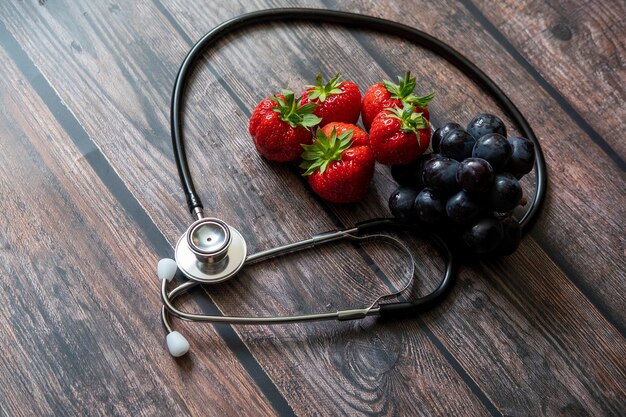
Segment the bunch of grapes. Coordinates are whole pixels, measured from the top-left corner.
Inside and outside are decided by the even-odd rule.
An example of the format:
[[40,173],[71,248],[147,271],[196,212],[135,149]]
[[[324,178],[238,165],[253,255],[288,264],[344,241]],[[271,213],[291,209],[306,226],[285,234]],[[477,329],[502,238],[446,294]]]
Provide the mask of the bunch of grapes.
[[517,136],[507,137],[506,128],[502,120],[492,114],[479,114],[473,118],[465,130],[458,123],[448,122],[435,131],[432,137],[433,154],[426,155],[408,165],[396,165],[392,167],[392,176],[400,186],[390,197],[389,206],[393,215],[401,221],[430,225],[434,230],[455,238],[474,253],[484,255],[509,255],[517,249],[521,236],[519,223],[512,216],[513,210],[521,203],[523,194],[519,180],[533,169],[535,154],[533,141]]

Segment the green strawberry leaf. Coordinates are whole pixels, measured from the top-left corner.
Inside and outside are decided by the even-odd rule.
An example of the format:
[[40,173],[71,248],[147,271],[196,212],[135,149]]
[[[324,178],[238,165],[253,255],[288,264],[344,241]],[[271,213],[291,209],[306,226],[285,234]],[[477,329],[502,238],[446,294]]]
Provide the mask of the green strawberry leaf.
[[405,101],[407,97],[411,96],[416,85],[416,79],[410,76],[410,71],[406,71],[404,77],[398,76],[398,85],[388,80],[384,80],[383,84],[390,93],[391,94],[391,98]]
[[419,130],[428,128],[428,123],[426,119],[424,119],[423,114],[419,112],[415,112],[416,108],[412,105],[406,103],[402,109],[398,108],[390,108],[384,109],[389,112],[386,117],[391,118],[395,118],[401,121],[401,130],[408,133],[415,133],[419,143],[421,139],[419,134]]
[[317,125],[321,122],[321,118],[312,114],[307,114],[303,116],[302,117],[300,124],[303,127],[307,128],[312,127]]
[[310,145],[301,145],[304,151],[301,155],[303,161],[299,166],[307,171],[302,174],[305,176],[310,175],[318,170],[323,174],[326,170],[330,162],[341,160],[343,152],[351,146],[352,142],[353,130],[347,130],[338,136],[335,128],[328,137],[320,128],[319,128],[316,133],[316,140]]
[[340,74],[338,72],[327,84],[323,84],[322,74],[321,73],[316,76],[316,84],[307,86],[310,89],[307,95],[310,100],[317,100],[320,102],[324,102],[328,96],[337,94],[341,94],[344,92],[339,88],[342,82],[339,81]]
[[428,106],[428,105],[435,97],[435,92],[432,92],[428,94],[423,96],[415,96],[411,94],[404,100],[405,102],[420,108],[424,108]]
[[309,102],[310,103],[305,104],[298,108],[298,113],[301,114],[305,114],[312,113],[314,109],[318,106],[316,105],[318,104]]
[[317,103],[310,103],[300,106],[301,97],[296,98],[294,93],[289,90],[281,90],[281,93],[284,97],[275,96],[269,97],[278,105],[271,110],[280,114],[280,120],[287,122],[292,128],[303,127],[307,129],[317,125],[322,119],[312,114],[317,106]]

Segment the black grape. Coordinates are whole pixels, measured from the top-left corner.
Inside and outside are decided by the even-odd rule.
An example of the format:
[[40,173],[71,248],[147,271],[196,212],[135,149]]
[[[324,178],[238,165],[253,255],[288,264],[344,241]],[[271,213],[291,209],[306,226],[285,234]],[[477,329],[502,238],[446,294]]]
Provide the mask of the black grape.
[[492,114],[484,113],[475,116],[469,123],[467,127],[467,132],[477,140],[478,139],[487,134],[494,133],[498,133],[506,137],[506,128],[502,120],[498,117]]
[[460,163],[457,172],[456,177],[457,181],[462,188],[471,192],[485,192],[489,190],[494,180],[494,174],[493,169],[490,164],[486,160],[479,158],[467,158]]
[[389,208],[393,216],[400,221],[409,222],[414,221],[415,217],[414,205],[415,199],[418,194],[418,191],[409,187],[401,186],[392,193],[389,199]]
[[506,171],[509,172],[519,179],[524,175],[530,172],[533,167],[535,156],[535,148],[533,143],[531,140],[521,137],[514,136],[507,138],[512,148],[512,154],[505,168]]
[[440,149],[440,144],[443,138],[450,132],[457,129],[463,130],[462,126],[453,122],[449,122],[434,131],[431,140],[432,148],[434,153],[439,153]]
[[419,193],[415,199],[415,208],[418,218],[422,220],[423,222],[431,224],[437,223],[445,218],[445,201],[432,190],[427,188],[425,188]]
[[467,130],[457,123],[447,122],[432,133],[431,145],[435,153],[424,155],[409,164],[391,166],[391,176],[400,185],[389,198],[389,209],[399,222],[415,223],[449,240],[454,245],[460,244],[468,252],[470,257],[479,255],[502,256],[514,253],[521,242],[521,226],[512,216],[513,210],[519,205],[523,195],[520,179],[533,169],[536,150],[532,141],[516,136],[508,138],[504,122],[497,116],[487,113],[475,115],[467,126]]
[[441,141],[440,146],[440,151],[441,155],[460,161],[461,161],[471,156],[476,140],[470,135],[462,129],[451,130]]
[[476,196],[464,191],[460,191],[452,196],[446,203],[446,212],[449,219],[456,223],[463,224],[469,224],[478,218],[483,211],[483,205]]
[[472,226],[464,233],[463,238],[466,245],[475,252],[479,254],[488,254],[494,251],[502,242],[504,235],[502,223],[498,220],[492,217],[488,217],[480,220]]
[[494,211],[502,213],[508,212],[517,207],[522,197],[522,189],[520,183],[512,174],[505,173],[495,175],[494,183],[489,193],[489,201]]
[[502,241],[497,250],[497,254],[504,256],[510,255],[515,252],[519,245],[521,241],[521,229],[518,221],[513,218],[509,217],[502,221],[503,233],[503,237]]
[[431,153],[420,157],[414,161],[408,164],[396,165],[391,165],[391,174],[393,179],[401,186],[406,186],[421,190],[424,186],[422,179],[422,172],[424,163],[433,157]]
[[459,162],[453,159],[439,156],[429,160],[424,164],[422,176],[423,184],[428,187],[443,195],[450,195],[459,189],[456,179],[456,173],[458,168]]
[[505,167],[512,154],[512,147],[507,138],[497,133],[492,133],[483,136],[477,140],[472,152],[472,157],[481,158],[487,160],[495,171],[500,171]]

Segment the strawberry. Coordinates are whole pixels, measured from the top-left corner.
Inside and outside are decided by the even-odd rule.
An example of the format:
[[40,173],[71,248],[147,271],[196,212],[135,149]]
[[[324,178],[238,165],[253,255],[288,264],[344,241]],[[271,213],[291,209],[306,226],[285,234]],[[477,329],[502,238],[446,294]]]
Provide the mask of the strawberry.
[[352,131],[348,130],[338,135],[336,129],[331,130],[330,135],[326,135],[322,129],[318,129],[315,141],[310,145],[301,145],[304,150],[301,156],[304,161],[300,166],[307,171],[302,175],[306,176],[311,187],[321,198],[334,203],[348,203],[360,201],[366,194],[374,173],[375,162],[370,146],[354,146],[352,139]]
[[257,150],[262,155],[271,161],[284,162],[296,160],[301,152],[300,144],[310,144],[313,139],[310,128],[318,124],[321,119],[313,114],[316,104],[312,103],[298,106],[300,99],[295,97],[293,92],[284,89],[282,93],[262,100],[255,108],[252,113],[249,124],[249,130]]
[[322,118],[321,124],[322,126],[331,122],[342,122],[354,124],[358,120],[361,109],[361,94],[359,88],[354,82],[348,81],[339,82],[339,73],[324,86],[322,79],[322,75],[318,74],[316,78],[316,85],[309,85],[303,96],[301,104],[312,103],[318,104],[313,113],[317,116]]
[[406,164],[412,162],[428,148],[430,140],[430,130],[428,122],[423,117],[421,113],[416,113],[414,107],[407,104],[402,109],[396,108],[389,108],[379,113],[372,123],[370,131],[370,144],[376,161],[385,164]]
[[434,92],[424,96],[416,96],[413,94],[416,84],[416,79],[410,76],[410,72],[406,71],[404,78],[398,76],[399,84],[395,84],[390,81],[386,80],[369,88],[365,93],[363,97],[362,110],[362,120],[366,129],[369,130],[374,119],[380,112],[387,108],[396,107],[401,108],[406,104],[411,104],[415,107],[417,112],[421,112],[426,120],[429,120],[428,104],[435,96]]
[[337,130],[336,131],[337,135],[341,135],[344,131],[352,131],[352,146],[369,146],[369,135],[359,127],[353,124],[338,122],[332,122],[324,126],[320,129],[328,136],[330,136],[333,129]]

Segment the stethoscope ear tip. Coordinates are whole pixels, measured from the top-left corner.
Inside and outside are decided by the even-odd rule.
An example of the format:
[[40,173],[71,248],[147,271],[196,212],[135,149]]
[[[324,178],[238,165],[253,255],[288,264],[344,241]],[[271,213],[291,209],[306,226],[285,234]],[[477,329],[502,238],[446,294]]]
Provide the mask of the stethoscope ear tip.
[[180,357],[184,355],[188,352],[190,347],[189,343],[186,338],[176,331],[171,331],[166,337],[166,341],[168,349],[170,353],[173,357]]
[[171,281],[175,275],[177,270],[177,266],[176,262],[172,259],[168,258],[164,258],[159,261],[157,267],[157,274],[160,280],[164,280]]

